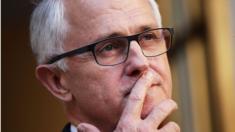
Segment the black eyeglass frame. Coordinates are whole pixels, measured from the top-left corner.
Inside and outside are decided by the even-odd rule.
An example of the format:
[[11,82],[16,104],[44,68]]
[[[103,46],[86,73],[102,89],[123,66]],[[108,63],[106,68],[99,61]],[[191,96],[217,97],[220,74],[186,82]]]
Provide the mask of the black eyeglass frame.
[[[96,63],[103,66],[110,66],[117,65],[121,63],[125,62],[128,57],[129,52],[130,42],[134,40],[135,41],[139,43],[139,36],[147,32],[155,30],[163,30],[161,29],[168,30],[170,32],[170,36],[171,40],[170,41],[169,48],[164,52],[160,54],[152,56],[148,56],[144,55],[147,57],[152,57],[161,55],[169,51],[170,47],[171,47],[173,38],[174,30],[173,28],[153,28],[155,29],[150,29],[140,33],[134,35],[126,36],[120,36],[107,38],[93,43],[80,48],[75,49],[61,54],[53,57],[46,63],[48,64],[52,64],[57,61],[66,57],[70,57],[75,55],[79,55],[83,53],[92,51],[93,56],[94,56]],[[124,38],[128,40],[128,51],[126,56],[128,56],[121,62],[116,64],[110,65],[108,65],[100,64],[97,59],[95,53],[95,46],[100,43],[104,41],[110,40],[113,39],[117,39],[120,38]]]

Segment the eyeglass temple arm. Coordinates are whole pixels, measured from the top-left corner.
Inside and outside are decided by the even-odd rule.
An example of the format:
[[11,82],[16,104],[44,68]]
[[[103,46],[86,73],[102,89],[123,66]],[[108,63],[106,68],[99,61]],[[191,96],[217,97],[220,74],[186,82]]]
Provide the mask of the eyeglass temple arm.
[[81,48],[75,49],[69,52],[63,53],[63,54],[52,57],[52,59],[47,62],[47,64],[51,64],[63,58],[72,56],[81,54],[85,52],[91,51],[92,50],[94,46],[92,45],[88,45],[90,46],[86,46]]

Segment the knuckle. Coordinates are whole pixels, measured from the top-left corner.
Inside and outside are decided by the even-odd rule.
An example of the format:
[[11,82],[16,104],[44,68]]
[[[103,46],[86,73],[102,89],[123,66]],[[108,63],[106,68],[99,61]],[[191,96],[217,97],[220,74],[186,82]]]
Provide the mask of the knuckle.
[[154,130],[147,124],[146,123],[142,123],[137,129],[137,132],[150,132]]
[[167,110],[163,109],[165,108],[157,107],[158,106],[155,107],[153,112],[155,112],[153,114],[154,116],[147,117],[150,119],[154,121],[156,119],[161,120],[167,116]]
[[163,114],[164,114],[168,113],[169,109],[164,107],[158,107],[158,111]]
[[121,132],[134,131],[132,132],[136,131],[136,126],[134,120],[133,120],[130,118],[126,118],[124,119],[120,122],[118,124],[115,130],[115,132]]
[[148,129],[148,128],[141,126],[143,127],[138,127],[137,130],[137,132],[147,132],[145,131],[149,132]]
[[166,115],[168,113],[168,109],[167,109],[163,107],[158,107],[156,108],[158,113],[161,115]]
[[86,123],[80,123],[77,128],[79,130],[77,131],[86,132],[100,132],[99,129],[94,126],[94,125]]
[[176,132],[180,132],[180,128],[178,124],[174,122],[169,122],[169,126]]

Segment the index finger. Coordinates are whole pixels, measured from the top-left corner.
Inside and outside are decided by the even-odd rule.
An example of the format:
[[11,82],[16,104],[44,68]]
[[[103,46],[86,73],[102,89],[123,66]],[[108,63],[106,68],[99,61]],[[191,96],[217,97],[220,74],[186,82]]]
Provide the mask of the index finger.
[[127,101],[127,103],[124,109],[122,114],[121,119],[125,117],[130,116],[128,117],[140,118],[140,116],[142,109],[144,101],[147,91],[147,90],[151,85],[153,78],[152,72],[148,71],[141,76],[132,89],[132,90]]

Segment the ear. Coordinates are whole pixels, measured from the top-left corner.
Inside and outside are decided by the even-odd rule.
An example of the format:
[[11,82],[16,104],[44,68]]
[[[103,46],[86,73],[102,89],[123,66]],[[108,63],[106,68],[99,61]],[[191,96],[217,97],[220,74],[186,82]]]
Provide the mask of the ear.
[[63,85],[62,80],[63,82],[63,78],[62,74],[64,73],[61,73],[54,68],[48,65],[40,65],[36,67],[36,69],[35,73],[37,78],[43,85],[45,87],[56,97],[61,100],[67,102],[72,100],[72,95],[69,89],[64,86]]

